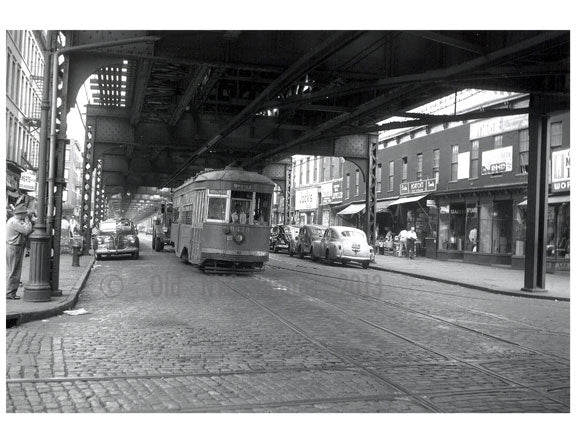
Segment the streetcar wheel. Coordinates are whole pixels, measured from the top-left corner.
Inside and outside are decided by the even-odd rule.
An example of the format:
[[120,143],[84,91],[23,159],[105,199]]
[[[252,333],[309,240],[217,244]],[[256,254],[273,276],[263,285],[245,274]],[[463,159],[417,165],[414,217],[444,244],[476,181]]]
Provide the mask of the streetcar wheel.
[[364,269],[368,269],[368,268],[370,264],[370,262],[368,261],[364,261],[366,262],[362,262],[362,266]]

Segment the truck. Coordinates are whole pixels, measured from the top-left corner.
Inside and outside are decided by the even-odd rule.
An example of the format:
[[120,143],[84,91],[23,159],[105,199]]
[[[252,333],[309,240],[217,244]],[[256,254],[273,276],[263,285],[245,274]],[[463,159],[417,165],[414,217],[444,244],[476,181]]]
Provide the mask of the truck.
[[171,239],[171,230],[173,213],[173,202],[166,200],[160,204],[153,218],[152,247],[156,252],[162,251],[165,245],[175,246]]

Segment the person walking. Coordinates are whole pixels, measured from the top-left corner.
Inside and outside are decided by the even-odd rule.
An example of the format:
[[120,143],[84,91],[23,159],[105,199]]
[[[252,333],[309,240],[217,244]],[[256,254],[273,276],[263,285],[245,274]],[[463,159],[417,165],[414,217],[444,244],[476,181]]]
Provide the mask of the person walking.
[[404,229],[400,231],[399,236],[399,247],[398,256],[401,257],[406,253],[407,247],[407,237],[408,231]]
[[32,231],[32,224],[27,217],[27,210],[25,206],[21,205],[14,208],[14,215],[7,222],[6,246],[7,258],[7,267],[6,271],[7,283],[7,289],[6,298],[12,300],[21,299],[17,294],[20,281],[24,251],[26,240]]
[[415,243],[417,239],[417,235],[414,227],[409,228],[411,229],[407,233],[406,238],[408,254],[409,259],[414,259],[415,253]]

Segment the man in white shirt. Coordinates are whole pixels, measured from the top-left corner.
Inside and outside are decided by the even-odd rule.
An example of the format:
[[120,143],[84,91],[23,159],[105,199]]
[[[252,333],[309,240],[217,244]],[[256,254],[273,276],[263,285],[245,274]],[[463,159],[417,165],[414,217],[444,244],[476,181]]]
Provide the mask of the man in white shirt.
[[408,232],[404,229],[400,231],[399,236],[399,246],[398,257],[402,257],[407,249],[407,236]]
[[6,282],[7,289],[6,298],[13,300],[21,298],[17,294],[20,281],[24,251],[27,238],[33,230],[32,224],[27,217],[27,210],[25,206],[21,205],[15,208],[13,216],[7,221],[6,232],[6,246],[7,266],[6,270],[7,284]]
[[409,232],[407,232],[406,238],[408,251],[408,255],[409,259],[414,259],[415,253],[415,243],[417,239],[417,235],[414,227],[411,227]]

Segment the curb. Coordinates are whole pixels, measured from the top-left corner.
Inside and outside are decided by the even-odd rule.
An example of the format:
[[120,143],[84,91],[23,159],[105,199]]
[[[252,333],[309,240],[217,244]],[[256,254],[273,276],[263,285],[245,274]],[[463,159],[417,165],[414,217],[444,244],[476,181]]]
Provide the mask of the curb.
[[56,316],[71,308],[77,303],[80,292],[84,286],[95,262],[94,257],[91,255],[91,262],[83,272],[77,281],[72,287],[69,293],[62,302],[55,306],[41,311],[7,314],[6,317],[7,324],[9,322],[13,322],[12,327],[17,326],[24,323],[43,319]]
[[545,296],[534,294],[527,292],[521,292],[505,291],[472,284],[463,282],[458,282],[451,280],[420,274],[417,274],[409,272],[390,269],[385,268],[371,264],[370,268],[375,270],[394,273],[431,281],[460,286],[471,289],[479,290],[496,294],[516,297],[525,298],[537,299],[551,301],[555,301],[570,302],[570,298]]

